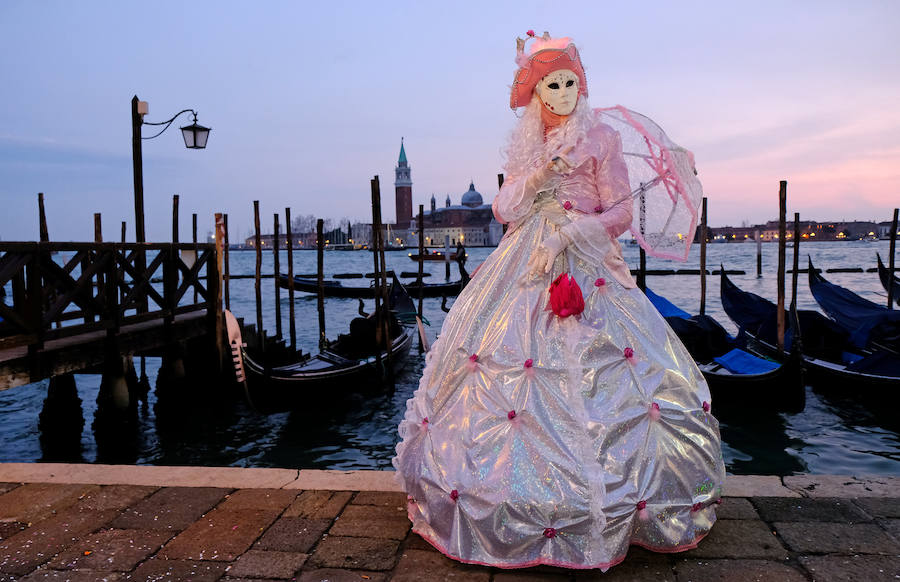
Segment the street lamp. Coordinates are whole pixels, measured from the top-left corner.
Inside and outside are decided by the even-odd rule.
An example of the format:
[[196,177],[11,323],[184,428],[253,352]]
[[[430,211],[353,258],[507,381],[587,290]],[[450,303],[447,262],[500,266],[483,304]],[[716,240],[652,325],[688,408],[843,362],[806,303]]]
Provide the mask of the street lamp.
[[[182,110],[166,121],[156,123],[144,122],[142,117],[149,112],[148,102],[140,101],[135,94],[132,100],[133,173],[134,179],[134,193],[136,241],[140,243],[145,242],[145,234],[143,204],[142,151],[141,140],[146,139],[154,139],[166,131],[176,118],[185,113],[191,112],[194,117],[192,124],[181,127],[185,144],[188,149],[205,149],[208,138],[211,129],[197,124],[197,112],[191,109]],[[141,125],[164,126],[156,135],[146,137],[141,136]]]

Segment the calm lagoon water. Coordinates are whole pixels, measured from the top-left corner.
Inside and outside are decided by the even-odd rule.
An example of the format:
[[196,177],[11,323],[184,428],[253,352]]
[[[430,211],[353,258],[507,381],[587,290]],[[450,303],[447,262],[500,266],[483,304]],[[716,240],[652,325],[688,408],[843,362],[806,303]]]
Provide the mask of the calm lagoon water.
[[[414,349],[392,395],[338,402],[326,409],[264,415],[252,410],[225,385],[219,394],[158,399],[154,390],[127,428],[112,435],[92,429],[100,380],[98,375],[76,375],[85,423],[79,446],[63,458],[46,456],[39,439],[38,418],[47,389],[47,381],[0,392],[0,462],[45,460],[143,464],[350,469],[388,469],[396,441],[396,428],[420,376],[425,359]],[[745,417],[721,419],[725,458],[729,471],[736,474],[781,474],[814,473],[900,475],[900,421],[886,419],[851,399],[825,398],[808,386],[806,408],[798,414],[749,414]],[[777,245],[763,244],[763,278],[756,278],[756,245],[752,243],[710,244],[707,252],[709,268],[744,269],[748,275],[731,277],[741,288],[775,299]],[[801,248],[801,268],[808,253],[819,268],[874,267],[876,250],[886,259],[888,242],[810,242]],[[664,276],[648,278],[648,286],[691,313],[699,308],[699,276]],[[314,352],[318,335],[315,296],[299,294],[295,302],[299,347]],[[876,273],[832,273],[827,278],[879,303],[886,301]],[[328,252],[325,261],[325,274],[372,271],[372,255],[367,252]],[[357,310],[357,300],[327,299],[327,336],[343,332]],[[237,280],[231,286],[231,311],[255,322],[253,280]],[[737,330],[723,312],[718,297],[718,277],[708,278],[707,311],[731,331]],[[264,325],[274,334],[274,281],[263,280]],[[231,252],[231,273],[252,274],[256,260],[253,252]],[[433,340],[444,318],[439,300],[425,300],[425,314],[432,324],[427,331]],[[697,268],[700,248],[695,245],[687,264],[648,259],[648,268]],[[398,272],[416,268],[405,251],[386,252],[387,265]],[[295,254],[295,273],[315,272],[315,252],[299,252]],[[801,274],[798,297],[800,308],[817,307]],[[471,273],[493,248],[471,248],[467,267]],[[444,280],[443,263],[427,264],[433,282]],[[146,359],[151,385],[155,385],[159,359]],[[625,245],[625,259],[637,266],[637,247]],[[288,298],[282,293],[283,328],[287,334]],[[272,272],[271,252],[263,257],[263,272]],[[286,253],[281,255],[282,270],[286,264]],[[361,284],[360,280],[349,280],[345,284]]]

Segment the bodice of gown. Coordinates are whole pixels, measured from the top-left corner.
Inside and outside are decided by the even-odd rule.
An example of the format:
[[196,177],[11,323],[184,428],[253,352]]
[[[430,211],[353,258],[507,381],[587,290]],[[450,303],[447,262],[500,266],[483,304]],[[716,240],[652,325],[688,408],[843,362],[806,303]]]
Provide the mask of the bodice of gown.
[[[621,141],[617,132],[605,124],[597,123],[566,157],[575,167],[566,174],[538,170],[526,176],[510,175],[492,204],[497,221],[510,223],[508,234],[524,221],[536,214],[541,214],[562,228],[577,250],[589,260],[604,263],[612,276],[627,289],[635,286],[616,238],[629,229],[632,221],[632,203],[627,170],[622,154]],[[565,220],[550,219],[559,215],[559,210],[565,214]],[[555,203],[556,208],[547,204],[549,198]]]

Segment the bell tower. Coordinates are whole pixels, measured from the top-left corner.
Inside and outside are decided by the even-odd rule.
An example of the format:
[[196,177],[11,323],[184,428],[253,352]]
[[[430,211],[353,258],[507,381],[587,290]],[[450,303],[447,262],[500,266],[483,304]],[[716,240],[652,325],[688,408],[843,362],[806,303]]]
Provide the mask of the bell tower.
[[407,161],[403,140],[401,137],[401,147],[397,166],[395,169],[395,188],[396,222],[397,228],[410,228],[412,220],[412,192],[411,169]]

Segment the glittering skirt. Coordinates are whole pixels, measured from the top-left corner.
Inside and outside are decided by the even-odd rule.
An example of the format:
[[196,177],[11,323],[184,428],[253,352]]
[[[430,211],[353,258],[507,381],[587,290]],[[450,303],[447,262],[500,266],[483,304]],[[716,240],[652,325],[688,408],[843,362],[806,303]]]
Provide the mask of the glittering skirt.
[[[662,553],[692,549],[712,527],[724,477],[718,423],[711,413],[709,389],[686,349],[639,289],[624,287],[606,271],[602,260],[567,251],[556,258],[551,274],[529,277],[526,266],[532,251],[557,227],[554,218],[538,209],[503,239],[453,305],[429,354],[419,388],[408,402],[393,463],[409,497],[408,512],[415,531],[444,554],[460,561],[510,568],[544,564],[575,568],[607,568],[623,560],[631,543]],[[584,293],[585,309],[580,315],[560,318],[547,309],[549,283],[561,272],[572,274]]]

